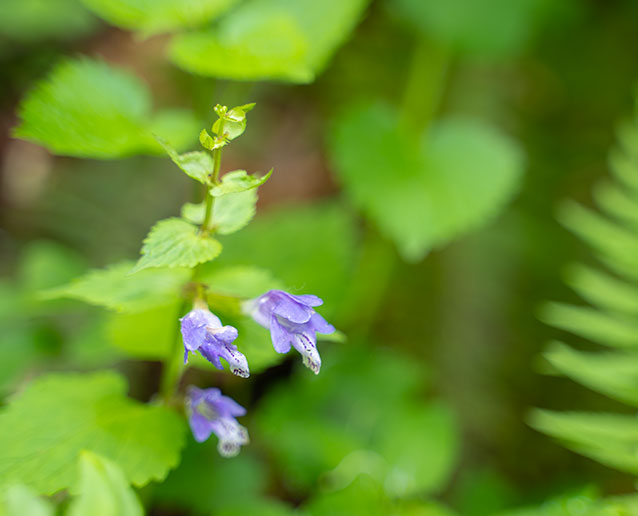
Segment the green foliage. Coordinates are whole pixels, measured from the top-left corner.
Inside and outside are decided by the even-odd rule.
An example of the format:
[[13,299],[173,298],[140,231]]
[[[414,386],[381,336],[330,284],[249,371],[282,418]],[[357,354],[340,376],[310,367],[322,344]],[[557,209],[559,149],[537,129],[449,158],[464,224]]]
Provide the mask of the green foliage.
[[78,480],[76,462],[82,449],[95,452],[115,462],[121,467],[129,481],[140,487],[152,480],[160,480],[177,464],[184,439],[184,422],[169,408],[157,406],[147,406],[125,397],[126,384],[123,378],[112,372],[104,371],[91,374],[51,374],[35,380],[0,413],[0,484],[21,483],[43,494],[50,494],[75,485]]
[[141,252],[141,257],[131,272],[134,273],[150,267],[168,267],[172,268],[181,267],[191,268],[197,265],[214,259],[221,253],[222,245],[215,239],[207,235],[201,234],[198,228],[186,221],[176,218],[168,218],[160,221],[154,225],[145,239]]
[[402,17],[426,36],[462,52],[477,56],[500,57],[520,53],[530,41],[535,30],[550,9],[557,9],[545,0],[474,0],[470,2],[463,0],[449,0],[442,2],[435,0],[393,0],[393,6]]
[[74,490],[78,495],[71,503],[66,514],[68,516],[84,516],[90,514],[96,516],[143,516],[143,509],[135,493],[131,488],[128,481],[123,472],[116,463],[89,451],[81,451],[79,461],[79,478]]
[[548,501],[537,507],[533,507],[503,512],[499,512],[497,516],[630,516],[638,512],[638,497],[634,496],[613,497],[602,499],[587,493],[581,494],[572,494],[555,498]]
[[397,114],[386,106],[375,104],[352,108],[340,118],[332,135],[331,144],[332,153],[339,175],[350,198],[379,228],[389,238],[395,242],[404,258],[408,260],[420,260],[430,249],[444,244],[466,232],[484,224],[499,212],[504,204],[510,200],[518,186],[523,168],[522,153],[513,140],[478,121],[454,118],[438,122],[427,132],[419,138],[404,134],[400,130]]
[[180,29],[200,26],[218,16],[235,4],[238,0],[181,0],[177,2],[170,0],[82,0],[85,5],[99,16],[114,25],[127,29],[139,31],[146,35],[162,32],[169,32]]
[[[635,320],[638,308],[638,228],[633,217],[627,214],[631,211],[638,212],[638,195],[633,187],[638,177],[638,148],[627,143],[631,133],[635,141],[638,131],[625,126],[622,140],[625,146],[612,154],[611,164],[619,184],[606,183],[594,198],[605,216],[574,203],[567,204],[560,210],[560,218],[563,223],[592,247],[600,260],[613,271],[613,275],[587,267],[573,267],[568,274],[568,284],[586,300],[593,304],[594,308],[554,303],[546,304],[540,316],[547,323],[613,349],[608,352],[587,353],[575,350],[563,344],[553,344],[545,355],[553,368],[592,389],[633,406],[638,406],[638,326]],[[537,428],[565,442],[567,446],[606,465],[638,475],[638,462],[633,451],[638,443],[638,420],[632,416],[598,413],[561,413],[537,410],[532,416],[532,424]]]
[[[216,200],[213,206],[213,222],[212,231],[221,235],[225,235],[234,233],[245,227],[252,219],[256,213],[257,193],[256,189],[224,195]],[[196,204],[187,203],[182,207],[181,216],[188,221],[195,224],[202,224],[204,219],[205,211],[205,203]]]
[[[82,8],[79,0],[3,0],[0,6],[0,34],[7,39],[23,43],[32,43],[40,40],[53,39],[65,40],[83,36],[89,33],[96,25],[96,20],[88,11]],[[0,49],[4,49],[5,43],[1,42]]]
[[175,164],[188,176],[203,184],[207,184],[209,179],[209,175],[213,172],[214,164],[212,157],[208,153],[201,151],[188,152],[180,155],[165,141],[158,137],[158,141]]
[[576,412],[564,413],[541,410],[535,410],[531,416],[530,422],[535,428],[560,440],[567,446],[575,451],[600,462],[610,467],[638,475],[638,458],[633,452],[638,444],[638,419],[632,415],[624,415],[609,413],[586,413]]
[[5,516],[54,516],[54,511],[53,504],[47,500],[37,496],[29,489],[22,485],[13,485],[5,489],[2,500],[0,500],[0,515]]
[[347,37],[358,21],[366,5],[367,0],[329,0],[321,2],[310,0],[249,0],[224,17],[215,29],[180,35],[173,40],[170,51],[171,57],[176,64],[188,71],[204,75],[240,80],[257,80],[266,79],[296,82],[311,82],[320,73],[335,50]]
[[256,414],[259,433],[266,441],[276,461],[286,476],[291,488],[307,490],[316,484],[319,476],[330,489],[341,489],[355,481],[362,472],[370,475],[383,487],[384,497],[407,497],[420,493],[432,493],[441,489],[451,472],[458,448],[458,438],[454,420],[448,408],[439,403],[418,401],[414,395],[423,374],[409,359],[376,347],[374,354],[359,346],[337,352],[327,349],[322,350],[323,363],[321,375],[312,378],[305,374],[298,374],[292,383],[283,385],[269,393]]
[[196,122],[190,113],[173,110],[152,115],[149,91],[136,77],[112,67],[101,61],[82,58],[62,62],[23,99],[19,109],[21,123],[14,131],[15,136],[41,144],[56,154],[107,159],[142,153],[156,153],[161,149],[152,135],[152,131],[176,143],[181,147],[189,141],[189,134],[195,133]]
[[271,175],[273,170],[271,169],[268,173],[261,176],[255,175],[249,175],[245,170],[237,170],[224,174],[221,180],[221,184],[211,187],[211,194],[216,197],[220,197],[232,193],[239,193],[259,187],[267,181]]
[[[166,480],[154,496],[161,506],[168,508],[177,507],[182,508],[186,507],[200,514],[220,514],[235,508],[239,508],[249,503],[258,503],[267,487],[267,472],[265,466],[246,450],[231,461],[220,457],[212,440],[205,443],[196,443],[191,439],[184,451],[182,461],[179,467],[170,473]],[[261,514],[261,512],[245,512],[242,514]]]
[[[221,265],[250,265],[266,268],[284,283],[292,293],[315,293],[327,303],[319,309],[328,320],[337,312],[345,293],[343,285],[348,281],[354,267],[355,249],[357,235],[352,215],[338,204],[318,203],[313,205],[281,207],[265,214],[243,231],[224,239],[225,253],[218,259]],[[219,202],[231,195],[220,198]]]
[[557,371],[594,390],[633,406],[638,406],[638,352],[634,351],[629,352],[591,353],[577,351],[564,344],[556,342],[551,345],[544,355],[547,360]]
[[175,269],[143,270],[133,275],[129,274],[134,264],[128,261],[109,266],[105,269],[92,271],[68,284],[44,292],[43,296],[48,299],[63,297],[72,298],[114,310],[131,312],[147,310],[154,307],[168,304],[181,294],[181,288],[189,280],[189,272],[185,269]]

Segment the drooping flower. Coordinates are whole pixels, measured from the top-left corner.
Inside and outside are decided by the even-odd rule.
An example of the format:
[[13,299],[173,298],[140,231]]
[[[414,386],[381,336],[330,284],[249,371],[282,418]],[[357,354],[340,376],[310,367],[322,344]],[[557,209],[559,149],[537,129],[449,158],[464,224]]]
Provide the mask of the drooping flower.
[[274,349],[279,353],[287,353],[293,345],[303,357],[303,363],[317,375],[320,371],[321,359],[316,346],[316,333],[331,333],[335,331],[334,327],[325,321],[323,317],[315,311],[313,307],[320,306],[324,302],[315,295],[293,295],[280,290],[270,290],[259,297],[244,303],[243,308],[257,323],[266,328],[270,329]]
[[198,351],[218,369],[223,369],[220,358],[225,359],[228,363],[231,371],[236,375],[246,378],[250,375],[246,358],[232,342],[238,337],[238,330],[232,326],[222,326],[220,319],[215,315],[204,305],[199,303],[190,312],[180,319],[181,329],[185,350],[184,363],[188,362],[188,353]]
[[190,426],[194,437],[197,442],[202,442],[208,439],[212,432],[216,434],[219,440],[217,448],[220,454],[225,457],[231,457],[238,454],[241,446],[250,442],[246,428],[239,424],[235,418],[246,414],[246,410],[232,399],[223,395],[218,388],[200,389],[194,386],[190,386],[187,393],[186,406]]

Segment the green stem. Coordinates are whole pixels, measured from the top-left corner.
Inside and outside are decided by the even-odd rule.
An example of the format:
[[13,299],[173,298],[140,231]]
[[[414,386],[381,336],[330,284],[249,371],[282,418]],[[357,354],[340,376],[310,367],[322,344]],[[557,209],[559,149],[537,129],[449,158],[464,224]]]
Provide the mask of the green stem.
[[[185,313],[188,307],[188,301],[184,300],[180,305],[178,314],[176,318],[177,322],[175,329],[172,349],[165,360],[160,385],[160,394],[165,404],[170,404],[179,385],[184,369],[182,339],[180,328],[179,318]],[[213,225],[213,219],[214,197],[210,192],[210,188],[206,189],[206,203],[204,219],[201,228],[201,233],[206,236],[212,231]],[[221,166],[221,153],[222,149],[218,148],[213,151],[213,170],[210,176],[212,186],[218,185]],[[193,270],[191,282],[196,282],[200,272],[200,268],[198,264]],[[201,299],[202,293],[199,286],[198,291],[195,297],[195,300]],[[223,135],[224,120],[221,121],[219,130],[219,134]]]
[[439,107],[446,82],[450,62],[449,55],[445,48],[423,38],[420,38],[415,45],[406,83],[401,107],[400,124],[402,129],[410,132],[415,131],[420,133],[427,127],[434,117]]
[[[207,189],[206,198],[206,203],[204,219],[201,228],[202,234],[206,235],[211,232],[213,224],[213,220],[214,196],[210,194],[210,189]],[[221,155],[222,149],[218,148],[213,151],[213,162],[214,164],[212,173],[210,177],[212,185],[215,186],[219,184],[219,176],[221,165]],[[224,120],[222,120],[220,124],[219,133],[223,135]]]

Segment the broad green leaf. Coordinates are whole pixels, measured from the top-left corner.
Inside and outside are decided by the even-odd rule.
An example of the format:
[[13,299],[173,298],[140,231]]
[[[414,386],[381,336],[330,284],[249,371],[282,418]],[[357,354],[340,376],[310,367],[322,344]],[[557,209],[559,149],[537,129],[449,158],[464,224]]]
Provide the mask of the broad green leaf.
[[624,313],[634,316],[638,314],[638,287],[634,284],[621,280],[595,269],[580,265],[574,265],[568,271],[566,281],[568,285],[589,302],[603,310]]
[[[234,233],[245,227],[252,219],[256,212],[257,193],[255,189],[224,195],[215,200],[213,208],[213,226],[214,232],[223,235]],[[205,212],[205,207],[204,203],[197,204],[187,203],[182,208],[181,214],[183,218],[194,224],[199,224],[203,223]]]
[[593,353],[579,352],[561,343],[554,342],[544,354],[545,358],[561,373],[592,389],[634,406],[638,406],[638,353],[621,352]]
[[[47,39],[68,40],[89,34],[97,24],[97,20],[84,8],[78,0],[2,0],[0,7],[0,35],[13,42],[29,43]],[[10,49],[17,45],[5,45]],[[0,43],[0,49],[6,44]]]
[[12,485],[5,490],[3,494],[3,500],[0,500],[0,514],[3,516],[54,516],[55,512],[54,506],[49,500],[39,497],[29,489],[22,485]]
[[313,205],[279,207],[262,215],[243,231],[225,238],[225,251],[219,260],[219,265],[251,265],[268,269],[285,284],[290,292],[299,294],[310,293],[320,296],[326,303],[318,309],[329,320],[338,313],[339,304],[344,298],[344,283],[348,282],[353,272],[357,234],[352,214],[339,205],[330,203],[317,203]]
[[155,224],[145,239],[141,252],[141,257],[131,272],[134,273],[150,267],[168,267],[172,268],[181,267],[191,268],[198,264],[213,260],[221,253],[222,245],[214,238],[200,234],[199,228],[183,220],[176,218],[168,218]]
[[267,181],[271,175],[273,170],[272,169],[266,174],[258,177],[256,174],[250,175],[244,170],[238,170],[226,173],[222,178],[220,184],[212,187],[210,190],[211,194],[216,197],[220,197],[232,193],[239,193],[259,187]]
[[472,55],[492,57],[515,55],[521,52],[531,40],[534,33],[545,16],[555,17],[553,12],[545,12],[556,8],[544,0],[519,0],[514,2],[507,0],[473,0],[469,2],[462,0],[447,0],[443,2],[435,0],[393,0],[391,4],[395,11],[426,36],[452,48]]
[[81,451],[79,461],[79,480],[73,491],[78,494],[72,501],[65,516],[85,516],[89,514],[96,516],[143,516],[144,512],[141,504],[123,472],[116,463],[90,451]]
[[199,151],[190,152],[180,155],[164,140],[158,137],[158,141],[175,164],[190,177],[203,184],[208,184],[209,176],[213,172],[214,164],[212,157],[207,152]]
[[176,269],[144,270],[134,275],[129,274],[134,264],[129,261],[125,261],[100,270],[94,270],[66,285],[45,291],[42,296],[48,299],[64,297],[76,299],[118,311],[136,312],[171,303],[180,296],[182,286],[190,279],[190,272],[184,269]]
[[296,82],[311,82],[324,67],[337,47],[345,41],[358,21],[367,4],[367,0],[328,0],[321,2],[310,0],[249,0],[222,19],[218,26],[210,30],[180,35],[174,39],[170,51],[171,58],[179,66],[193,73],[239,80],[257,80],[266,79]]
[[582,413],[578,412],[562,413],[537,409],[531,414],[530,423],[537,429],[562,441],[568,448],[613,468],[628,472],[634,475],[638,475],[638,457],[635,452],[638,442],[638,419],[634,416],[606,413]]
[[97,453],[117,463],[131,483],[140,487],[152,480],[161,481],[178,462],[184,439],[185,424],[172,410],[159,406],[149,406],[127,398],[125,380],[115,372],[104,371],[91,374],[51,374],[38,378],[4,408],[0,414],[0,484],[21,483],[43,494],[50,494],[75,485],[78,477],[76,464],[81,451],[86,450]]
[[[166,134],[167,122],[153,118],[149,90],[134,76],[100,61],[81,58],[62,62],[23,99],[19,109],[20,125],[14,129],[15,136],[41,144],[56,154],[107,159],[142,153],[157,152],[160,148],[151,135],[151,131],[175,141],[174,134]],[[192,126],[192,117],[184,124],[183,113],[179,119],[182,131],[185,126]],[[175,122],[175,112],[170,110],[170,122]]]
[[523,171],[523,155],[516,143],[493,128],[475,120],[456,118],[439,121],[420,140],[401,133],[396,113],[384,106],[376,104],[352,109],[339,119],[331,138],[331,148],[338,174],[349,197],[379,228],[386,236],[395,242],[404,258],[413,261],[421,259],[433,248],[445,244],[466,232],[480,227],[500,212],[516,191]]
[[99,16],[112,24],[126,29],[139,31],[146,35],[164,32],[170,32],[181,29],[197,27],[217,17],[238,1],[236,0],[181,0],[177,2],[173,0],[82,0],[85,5]]
[[634,349],[638,349],[638,324],[633,318],[625,316],[603,312],[589,307],[577,306],[560,303],[547,303],[540,309],[539,318],[545,323],[573,333],[579,336],[604,345],[613,347]]

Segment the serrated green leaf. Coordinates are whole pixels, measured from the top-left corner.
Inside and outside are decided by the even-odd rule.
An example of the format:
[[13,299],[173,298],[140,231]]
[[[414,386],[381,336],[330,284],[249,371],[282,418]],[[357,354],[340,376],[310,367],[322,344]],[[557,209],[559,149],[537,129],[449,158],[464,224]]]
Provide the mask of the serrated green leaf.
[[638,471],[638,457],[635,452],[638,445],[638,419],[634,416],[606,413],[590,413],[578,412],[562,413],[536,409],[531,415],[530,422],[533,427],[562,441],[572,450],[598,461],[608,466],[637,475]]
[[127,29],[141,31],[145,36],[162,32],[170,32],[180,29],[197,27],[220,15],[238,1],[236,0],[181,0],[177,3],[173,0],[82,0],[85,5],[99,16],[114,25]]
[[65,516],[85,516],[89,514],[96,516],[143,516],[144,512],[140,502],[124,474],[117,464],[95,453],[88,451],[81,451],[79,459],[79,480],[73,491],[78,494],[71,502]]
[[179,297],[181,288],[189,279],[189,272],[184,269],[160,270],[145,270],[133,275],[129,274],[134,264],[128,260],[100,270],[94,270],[66,285],[45,291],[42,295],[48,299],[65,297],[76,299],[114,310],[132,312],[142,311],[158,306],[169,304]]
[[[238,231],[247,225],[252,219],[256,212],[257,193],[255,189],[240,192],[228,194],[216,199],[213,208],[213,231],[221,235],[226,235]],[[182,206],[181,213],[182,218],[194,224],[202,224],[205,213],[205,203],[196,204],[187,203]]]
[[0,502],[0,514],[3,516],[53,516],[55,512],[54,506],[49,500],[39,497],[29,489],[22,485],[14,485],[6,488],[3,498]]
[[188,176],[203,184],[207,184],[209,176],[213,172],[214,166],[214,162],[212,158],[208,153],[201,151],[190,152],[179,155],[164,139],[157,138],[158,141],[175,164]]
[[586,353],[577,351],[562,343],[554,342],[544,354],[545,358],[561,373],[592,389],[631,405],[638,406],[638,353],[621,352],[605,353]]
[[560,303],[546,303],[541,309],[539,317],[543,322],[564,330],[569,331],[579,336],[604,345],[613,347],[638,349],[638,325],[634,319],[616,314],[605,313],[589,307],[577,306]]
[[[152,137],[151,130],[155,130],[161,137],[174,136],[165,134],[166,122],[152,118],[149,90],[134,76],[100,61],[82,58],[62,62],[22,100],[19,110],[20,123],[13,133],[18,137],[41,144],[56,154],[105,159],[158,151],[159,147]],[[175,112],[169,112],[171,122],[175,123]]]
[[397,114],[387,107],[376,104],[352,109],[339,119],[331,139],[331,149],[338,173],[350,198],[375,223],[384,234],[395,242],[404,258],[412,261],[420,259],[434,247],[440,246],[458,237],[463,233],[481,226],[496,215],[516,192],[523,170],[523,155],[516,143],[493,128],[475,120],[457,118],[439,121],[423,137],[420,143],[416,138],[406,136],[400,131]]
[[258,177],[256,174],[250,175],[245,170],[237,170],[224,174],[221,180],[221,184],[212,187],[210,190],[211,196],[220,197],[230,193],[235,193],[242,192],[256,188],[262,185],[268,180],[274,170],[272,169],[266,174]]
[[213,209],[213,227],[216,233],[223,235],[234,233],[245,227],[252,219],[256,213],[257,193],[257,189],[246,190],[246,191],[228,194],[216,199]]
[[214,30],[183,34],[174,39],[170,51],[171,58],[179,66],[193,73],[239,80],[255,80],[266,79],[296,82],[311,82],[323,68],[335,50],[347,37],[358,21],[367,4],[367,0],[329,0],[321,2],[310,0],[252,0],[244,4],[224,18]]
[[191,268],[198,264],[213,260],[221,253],[222,245],[214,238],[200,234],[197,227],[181,219],[175,218],[168,218],[155,224],[144,241],[141,253],[141,257],[130,273],[134,273],[150,267],[184,267]]
[[43,494],[51,494],[76,484],[78,476],[76,462],[82,450],[89,450],[116,462],[122,469],[129,481],[139,487],[153,480],[162,480],[179,461],[179,454],[184,442],[185,424],[178,415],[165,407],[145,405],[127,398],[125,380],[115,372],[103,371],[91,374],[51,374],[36,379],[0,413],[0,483],[21,483]]

